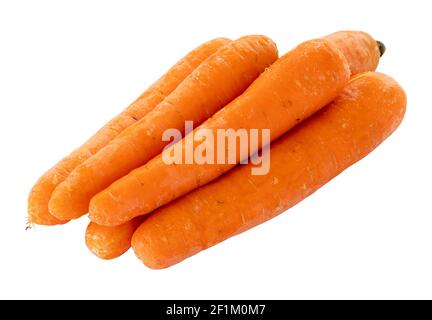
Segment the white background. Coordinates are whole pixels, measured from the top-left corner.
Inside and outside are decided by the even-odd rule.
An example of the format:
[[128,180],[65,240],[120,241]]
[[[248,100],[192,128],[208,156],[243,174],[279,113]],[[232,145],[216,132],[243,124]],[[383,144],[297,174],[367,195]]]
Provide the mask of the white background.
[[[431,202],[432,126],[431,85],[432,63],[430,1],[424,1],[210,1],[6,1],[0,0],[0,109],[1,151],[0,298],[142,298],[147,299],[184,298],[432,298],[432,206]],[[388,49],[378,69],[396,78],[406,90],[409,102],[406,117],[400,128],[377,150],[339,176],[309,198],[275,219],[199,254],[167,270],[153,271],[146,268],[131,251],[115,261],[103,261],[90,254],[84,243],[84,230],[88,221],[86,217],[63,226],[25,231],[27,195],[32,185],[41,174],[58,160],[80,144],[109,119],[120,111],[175,62],[193,47],[209,39],[220,36],[234,38],[247,34],[266,34],[276,42],[282,54],[301,41],[345,29],[364,30],[386,43]]]

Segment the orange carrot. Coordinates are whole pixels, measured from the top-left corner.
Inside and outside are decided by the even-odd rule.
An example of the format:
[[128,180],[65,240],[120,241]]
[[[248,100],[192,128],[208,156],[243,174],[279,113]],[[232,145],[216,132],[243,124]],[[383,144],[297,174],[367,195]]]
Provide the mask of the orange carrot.
[[341,31],[329,35],[324,38],[332,42],[341,49],[341,50],[349,62],[352,75],[370,71],[375,71],[378,65],[380,56],[384,55],[385,47],[381,41],[377,41],[368,34],[364,32],[356,31]]
[[[353,31],[349,31],[345,32],[338,32],[325,37],[326,38],[332,41],[344,52],[350,66],[351,72],[352,73],[367,71],[374,71],[378,64],[379,58],[384,52],[384,45],[380,42],[375,40],[369,35],[363,32]],[[109,238],[109,233],[105,231],[105,241],[113,243],[115,241]],[[102,227],[98,225],[101,231],[110,230],[110,227]],[[132,224],[136,220],[134,219],[122,225]],[[380,55],[375,54],[378,48]],[[343,41],[348,37],[350,41]],[[358,60],[363,62],[359,63]],[[114,229],[117,227],[111,227]],[[111,233],[115,236],[115,233]],[[118,241],[124,241],[123,239]]]
[[145,217],[138,217],[124,224],[114,227],[107,227],[98,225],[92,222],[90,222],[86,230],[85,239],[86,244],[90,251],[100,258],[108,260],[116,258],[120,256],[130,248],[132,235],[143,221]]
[[256,77],[277,59],[277,49],[274,43],[268,38],[264,36],[246,36],[227,44],[206,60],[189,76],[161,103],[133,126],[127,129],[95,155],[73,170],[66,180],[59,185],[53,193],[49,203],[50,212],[59,219],[73,219],[87,213],[90,200],[94,195],[133,169],[142,165],[159,153],[168,142],[162,140],[163,133],[166,129],[175,128],[182,129],[186,120],[191,120],[198,124],[202,122],[244,91]]
[[48,206],[48,202],[54,189],[60,183],[64,180],[73,169],[94,154],[103,147],[120,132],[140,119],[151,110],[179,85],[179,83],[185,78],[204,60],[222,46],[229,43],[229,39],[219,38],[210,41],[198,47],[189,53],[177,63],[164,75],[150,87],[124,111],[110,121],[86,142],[68,156],[64,158],[42,176],[35,184],[30,193],[28,201],[28,213],[30,222],[38,224],[49,225],[61,224],[66,222],[67,218],[61,219],[57,219],[49,213]]
[[221,178],[155,211],[135,232],[132,239],[132,246],[137,256],[148,266],[155,269],[168,267],[224,240],[247,230],[274,217],[302,200],[347,168],[367,155],[391,134],[399,125],[404,115],[406,104],[406,97],[402,88],[390,77],[377,73],[365,73],[352,80],[334,102],[279,139],[271,147],[271,163],[270,172],[263,176],[251,175],[251,165],[239,166]]
[[[305,42],[278,60],[269,68],[241,95],[198,128],[208,130],[216,135],[217,129],[260,129],[269,128],[271,132],[270,139],[275,139],[334,99],[349,80],[350,73],[347,61],[340,51],[330,41],[319,39]],[[136,216],[145,214],[216,178],[231,169],[236,164],[165,164],[161,154],[146,164],[118,180],[91,200],[90,207],[90,218],[98,224],[112,226],[124,223]],[[185,145],[202,144],[194,141],[194,135],[190,134],[180,142],[185,155]],[[257,151],[251,148],[252,153]]]

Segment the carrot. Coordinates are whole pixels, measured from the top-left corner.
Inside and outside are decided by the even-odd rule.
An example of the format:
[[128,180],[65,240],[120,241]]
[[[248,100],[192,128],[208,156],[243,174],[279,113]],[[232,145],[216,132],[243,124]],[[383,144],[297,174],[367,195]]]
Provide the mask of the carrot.
[[[216,135],[217,129],[262,129],[267,128],[271,129],[270,140],[276,139],[303,119],[309,116],[334,99],[348,81],[350,73],[348,64],[344,56],[330,41],[320,39],[305,42],[278,60],[269,68],[241,95],[198,128],[208,130]],[[124,223],[136,216],[145,214],[216,178],[231,169],[236,164],[165,164],[161,154],[146,164],[118,180],[91,200],[90,207],[90,217],[92,221],[102,225],[112,226]],[[181,141],[184,155],[186,144],[197,144],[192,133]],[[251,148],[252,153],[257,151]]]
[[270,172],[264,176],[251,175],[252,164],[238,167],[219,179],[155,211],[135,232],[132,239],[132,246],[137,256],[148,266],[156,269],[168,267],[224,240],[247,230],[274,217],[302,200],[347,168],[367,155],[389,136],[399,125],[404,115],[406,104],[406,97],[402,88],[390,77],[377,73],[365,73],[352,80],[334,102],[283,136],[271,146],[271,163]]
[[364,32],[356,31],[342,31],[340,32],[333,33],[323,38],[332,42],[339,47],[347,59],[350,65],[351,74],[353,75],[369,71],[375,71],[378,65],[380,56],[384,55],[385,49],[383,42],[377,41],[368,34]]
[[114,227],[101,226],[94,223],[90,222],[86,230],[85,237],[85,241],[87,246],[90,251],[100,258],[108,260],[116,258],[120,256],[130,248],[132,235],[143,221],[145,217],[138,217],[124,224]]
[[42,176],[35,184],[30,193],[28,201],[28,213],[30,222],[45,225],[54,225],[66,222],[67,218],[61,219],[57,219],[49,213],[48,206],[48,202],[54,189],[64,180],[73,169],[94,154],[103,147],[119,133],[124,129],[134,123],[141,118],[151,110],[171,92],[176,88],[181,81],[185,78],[204,60],[222,46],[230,42],[230,40],[223,38],[217,38],[201,45],[189,53],[172,67],[170,70],[151,86],[127,108],[121,113],[110,121],[86,142],[68,156],[64,158]]
[[[326,38],[332,41],[344,52],[350,66],[351,72],[352,73],[367,71],[374,71],[378,64],[379,58],[384,52],[384,45],[380,42],[375,40],[369,35],[363,32],[353,31],[349,31],[345,32],[338,32],[325,37]],[[114,243],[114,239],[109,239],[109,234],[105,231],[105,241]],[[101,231],[105,230],[110,230],[110,227],[103,227],[98,225]],[[135,221],[134,219],[122,225],[124,226]],[[350,41],[343,41],[349,36]],[[377,50],[380,51],[380,55],[375,54]],[[356,61],[360,60],[364,63],[362,64]],[[351,54],[348,50],[354,50]],[[361,47],[365,45],[365,49]],[[114,229],[117,227],[111,227]],[[113,233],[114,237],[115,233]]]
[[244,91],[262,71],[277,59],[277,49],[274,43],[268,38],[264,36],[246,36],[227,44],[206,60],[190,75],[161,103],[133,126],[127,129],[95,155],[73,170],[67,179],[59,185],[53,193],[49,203],[50,212],[59,219],[70,219],[77,218],[88,212],[90,199],[97,193],[107,187],[113,182],[133,169],[142,165],[159,153],[168,142],[162,140],[163,131],[170,128],[184,128],[185,120],[191,120],[198,124],[202,122]]

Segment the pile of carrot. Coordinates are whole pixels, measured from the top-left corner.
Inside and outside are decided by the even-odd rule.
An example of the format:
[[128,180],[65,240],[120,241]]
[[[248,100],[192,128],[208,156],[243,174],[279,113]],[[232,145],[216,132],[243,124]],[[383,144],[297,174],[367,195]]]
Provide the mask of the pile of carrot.
[[[36,183],[29,194],[28,213],[30,224],[59,225],[88,213],[91,220],[85,233],[85,241],[91,252],[103,259],[112,259],[120,256],[132,246],[135,253],[148,267],[156,269],[169,267],[205,249],[255,226],[285,211],[308,196],[350,166],[370,153],[392,133],[402,121],[406,106],[406,96],[399,84],[387,75],[375,72],[386,47],[366,33],[357,31],[342,31],[317,39],[306,41],[279,58],[275,42],[265,36],[253,35],[233,40],[218,38],[205,43],[188,53],[122,112],[110,121],[81,146],[50,169]],[[247,130],[269,130],[269,149],[250,144],[247,155],[270,152],[269,172],[262,175],[253,175],[253,163],[244,164],[241,152],[237,152],[236,157],[223,163],[166,163],[162,151],[168,146],[185,154],[188,146],[196,148],[204,142],[193,139],[200,129],[215,134],[221,129]],[[181,135],[177,141],[171,142],[163,138],[164,131],[177,128]],[[196,127],[192,133],[185,132],[185,121],[192,121]]]

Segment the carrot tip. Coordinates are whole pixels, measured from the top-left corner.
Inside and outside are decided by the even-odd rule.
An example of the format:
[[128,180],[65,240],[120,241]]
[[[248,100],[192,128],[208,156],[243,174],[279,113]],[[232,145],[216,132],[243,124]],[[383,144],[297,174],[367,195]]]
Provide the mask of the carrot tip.
[[386,50],[386,47],[383,42],[379,41],[377,41],[377,45],[379,49],[380,53],[380,57],[382,57],[384,54]]
[[35,224],[33,222],[31,218],[31,217],[28,216],[26,219],[26,225],[25,230],[27,231],[33,229]]

